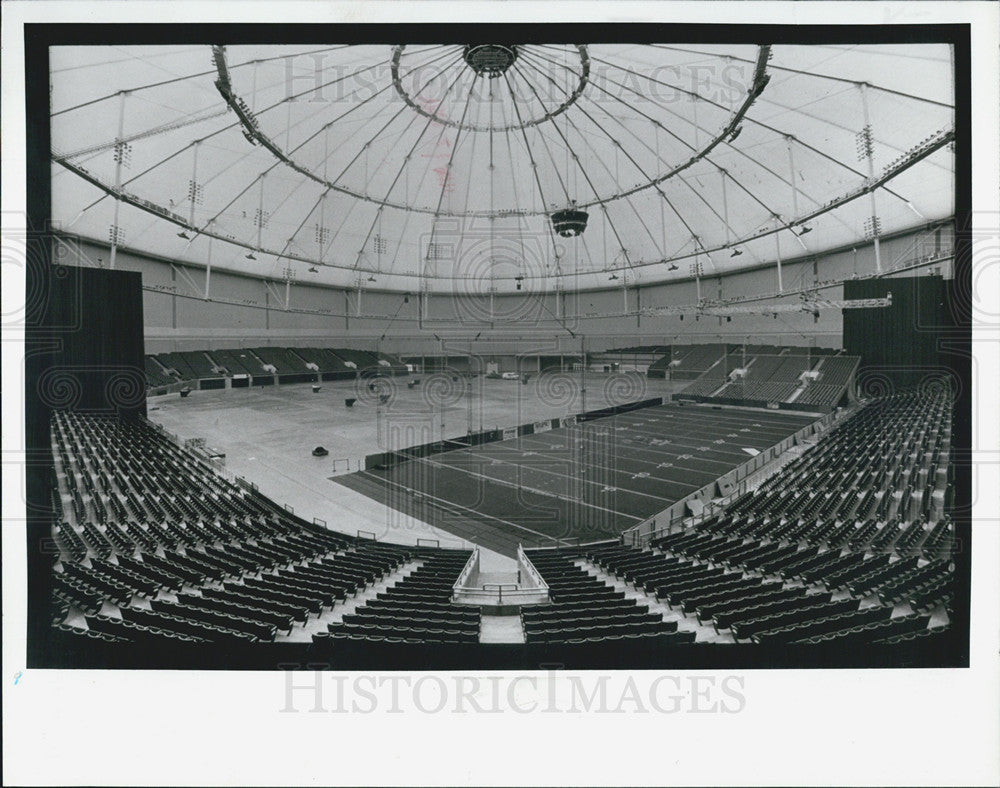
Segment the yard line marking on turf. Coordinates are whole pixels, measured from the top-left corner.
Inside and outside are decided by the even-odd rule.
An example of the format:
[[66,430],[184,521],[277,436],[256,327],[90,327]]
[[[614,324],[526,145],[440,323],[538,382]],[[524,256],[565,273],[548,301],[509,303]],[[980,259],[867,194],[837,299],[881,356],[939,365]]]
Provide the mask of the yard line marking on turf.
[[[532,465],[531,471],[545,473],[574,481],[606,487],[600,482],[595,482],[565,474],[561,474],[544,468]],[[616,487],[614,489],[633,494],[651,498],[658,501],[671,503],[670,499],[643,492],[627,487]],[[498,463],[514,467],[520,469],[524,467],[517,463],[499,459]],[[460,468],[464,471],[469,472],[466,468],[448,463],[442,463],[443,466],[455,468]],[[600,467],[590,463],[579,464],[574,461],[573,464],[579,467]],[[628,472],[616,471],[616,473],[623,473],[627,476]],[[567,500],[577,500],[575,499],[564,499]],[[530,489],[525,486],[524,489]]]
[[[657,475],[650,478],[670,484],[697,489],[705,485],[701,484],[691,484],[682,480]],[[631,473],[619,467],[614,467],[591,461],[584,464],[588,467],[625,474]],[[690,466],[675,465],[678,470],[687,470],[694,474],[709,476],[714,472]],[[646,459],[640,456],[627,458],[631,461],[659,467],[662,466],[654,460]],[[503,447],[500,442],[489,446],[489,450],[519,451],[511,447]],[[678,455],[669,453],[659,453],[665,456],[676,459]],[[728,470],[733,467],[731,463],[724,463]],[[724,462],[720,460],[709,460],[718,463]],[[532,454],[543,456],[537,452],[532,452]],[[713,481],[718,476],[712,476]],[[477,456],[489,456],[483,454]],[[558,456],[552,459],[557,460]]]
[[[659,406],[658,412],[658,421],[668,421],[673,425],[678,422],[690,424],[710,416],[713,423],[721,426],[734,424],[739,425],[759,425],[760,429],[774,429],[795,426],[796,430],[802,427],[807,426],[818,420],[814,417],[790,417],[760,418],[756,421],[751,422],[741,414],[710,411],[685,410],[683,414],[667,412],[673,409],[680,410],[673,406]],[[618,418],[626,420],[634,420],[647,421],[641,417],[634,416],[634,412],[624,412],[593,420],[600,421],[606,418]]]
[[[617,419],[641,429],[647,429],[643,424],[660,423],[675,430],[679,427],[689,427],[694,426],[700,428],[705,426],[705,417],[711,415],[704,412],[698,413],[690,412],[679,418],[665,413],[661,414],[657,420],[640,419],[636,422],[636,417],[629,413],[622,413],[583,422],[583,424],[598,423],[608,419]],[[720,429],[757,424],[761,425],[756,428],[767,433],[778,432],[782,434],[790,434],[788,428],[793,427],[792,432],[815,423],[816,419],[780,419],[771,421],[764,425],[759,422],[749,422],[744,418],[720,416],[712,412],[711,417],[711,423]]]
[[[477,452],[465,449],[449,454],[453,456],[457,454],[475,459],[480,458],[495,463],[508,462],[494,457],[495,451],[505,451],[519,454],[521,457],[532,456],[544,457],[556,463],[566,462],[567,457],[560,455],[550,455],[545,452],[523,451],[513,446],[504,446],[502,442],[496,442]],[[575,458],[570,458],[574,464],[582,467],[614,472],[615,474],[626,475],[635,478],[634,472],[625,468],[605,465],[595,461],[582,462]],[[654,480],[688,489],[699,489],[704,483],[695,484],[679,479],[655,475],[651,475]],[[710,481],[718,477],[716,472],[690,466],[675,465],[680,470],[689,470],[692,474],[703,476]],[[626,462],[637,463],[657,467],[662,467],[660,463],[640,456],[621,457]],[[724,465],[727,470],[733,467],[732,463],[710,458],[700,458],[708,461]],[[636,448],[619,447],[624,449],[621,454],[635,454],[641,450]],[[639,494],[645,494],[628,486],[621,488]],[[666,456],[676,459],[677,454],[665,453]],[[576,451],[579,447],[575,445],[566,450]],[[528,435],[521,439],[531,439]]]
[[[435,462],[425,457],[421,457],[418,461],[426,463],[442,469],[446,468],[457,471],[507,487],[512,487],[516,490],[526,490],[537,495],[543,495],[577,505],[582,505],[594,509],[641,522],[643,518],[639,517],[582,500],[578,498],[568,498],[553,492],[536,488],[475,472],[461,466]],[[639,495],[669,504],[673,503],[669,499],[637,492],[634,490],[622,489],[623,492]],[[593,482],[587,479],[576,479],[575,481],[602,486],[601,492],[617,491],[616,487],[609,487],[600,482]],[[516,468],[522,467],[516,463],[499,460],[501,464],[510,465]],[[573,480],[573,477],[549,471],[554,475]]]
[[[768,448],[776,445],[793,435],[788,433],[769,435],[749,431],[744,440],[733,439],[735,446],[724,438],[715,438],[716,433],[684,434],[675,432],[669,433],[656,433],[652,435],[669,435],[670,438],[651,437],[649,433],[639,436],[635,436],[628,442],[650,447],[675,446],[682,446],[686,448],[696,448],[704,444],[707,439],[719,446],[715,453],[738,457],[743,444],[750,443],[756,443]],[[693,444],[687,441],[695,441]]]
[[[640,425],[633,425],[642,429],[637,434],[647,435],[679,437],[684,438],[696,435],[703,436],[708,425],[696,423],[687,424],[687,429],[670,428],[665,431],[654,431]],[[764,442],[777,443],[794,434],[794,432],[771,430],[754,430],[748,427],[739,428],[739,433],[752,433]],[[713,430],[712,435],[719,434]],[[726,429],[720,425],[720,429]]]
[[[365,470],[358,473],[368,476],[376,482],[390,484],[407,492],[412,496],[408,502],[413,504],[417,495],[423,496],[440,502],[445,505],[470,512],[477,517],[490,519],[529,533],[546,540],[555,542],[566,541],[554,536],[544,534],[514,522],[467,507],[463,505],[408,486],[384,477],[376,476]],[[408,516],[420,520],[409,512],[403,511]],[[441,528],[431,523],[423,523],[431,527]],[[383,502],[383,506],[387,508],[395,508],[390,506]],[[640,522],[639,518],[632,518]]]
[[[483,479],[490,482],[513,488],[551,497],[563,501],[596,509],[616,515],[628,517],[640,522],[644,519],[623,512],[610,509],[580,499],[564,497],[559,494],[510,482],[494,477],[474,472],[462,467],[433,461],[427,458],[419,458],[414,461],[428,464],[438,468],[456,470],[471,476]],[[588,484],[597,485],[601,483],[586,480],[577,480]],[[669,499],[662,499],[655,496],[646,496],[662,501],[667,501],[670,505]],[[516,463],[504,463],[519,468]]]
[[[725,466],[727,470],[736,467],[732,462],[716,458],[721,455],[732,457],[741,460],[737,464],[742,464],[744,456],[741,451],[735,449],[731,451],[713,450],[713,456],[704,458],[708,461]],[[616,444],[625,452],[638,452],[641,448],[642,454],[651,454],[670,457],[677,457],[676,453],[668,451],[659,451],[644,443],[623,446],[620,442]],[[682,449],[694,448],[693,444],[673,442],[668,445]],[[584,432],[569,432],[572,428],[566,428],[569,435],[588,435]],[[648,462],[640,456],[634,456],[635,461]],[[523,436],[518,440],[532,440],[532,436]],[[486,444],[491,448],[505,442]]]
[[[641,447],[642,453],[670,457],[677,457],[676,453],[668,451],[663,451],[643,443],[620,447],[625,451],[638,451]],[[715,458],[720,455],[742,458],[740,452],[736,451],[727,451],[715,450],[712,458],[704,458],[711,462],[719,464],[725,465],[727,469],[735,467],[732,462]],[[675,447],[681,450],[694,448],[693,444],[673,442],[667,445]],[[636,461],[645,461],[640,457],[635,457]]]
[[[714,449],[705,454],[705,448],[687,443],[679,443],[675,441],[670,446],[682,449],[698,449],[702,452],[698,459],[698,465],[671,464],[676,468],[704,478],[703,484],[693,484],[677,479],[655,475],[658,481],[688,489],[696,489],[718,478],[719,474],[703,466],[707,464],[723,466],[727,472],[743,464],[746,456],[741,447],[735,447],[731,450]],[[546,456],[546,452],[523,452],[524,446],[543,441],[546,446],[551,439],[547,434],[544,439],[525,435],[511,441],[501,441],[487,446],[460,450],[471,456],[487,457],[494,450],[522,452],[523,456]],[[617,443],[623,461],[663,467],[662,463],[656,462],[656,457],[667,457],[673,460],[679,459],[676,452],[659,451],[641,443],[636,446],[627,446]],[[565,429],[567,437],[586,435],[587,426],[576,425]],[[588,466],[625,475],[631,472],[619,468],[591,462]],[[783,433],[775,438],[785,439],[789,433]],[[690,459],[693,455],[679,457]],[[653,458],[642,456],[652,454]],[[771,446],[778,445],[776,440]],[[504,443],[512,444],[505,447]]]

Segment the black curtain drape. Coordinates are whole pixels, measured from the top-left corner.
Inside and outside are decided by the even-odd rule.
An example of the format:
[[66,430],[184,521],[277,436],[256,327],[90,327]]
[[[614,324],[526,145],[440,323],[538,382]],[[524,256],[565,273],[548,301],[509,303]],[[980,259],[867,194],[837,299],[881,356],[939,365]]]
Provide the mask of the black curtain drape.
[[43,325],[51,348],[40,357],[34,393],[43,409],[68,409],[131,416],[146,415],[141,275],[137,272],[117,271],[57,265],[50,267],[44,304]]
[[947,289],[943,278],[935,276],[877,279],[844,282],[844,299],[882,298],[892,293],[892,306],[885,308],[843,310],[843,335],[845,352],[862,358],[857,384],[862,393],[881,394],[908,387],[924,385],[938,385],[943,377],[954,378],[953,384],[960,385],[947,350],[946,339],[952,328],[951,313],[947,306]]

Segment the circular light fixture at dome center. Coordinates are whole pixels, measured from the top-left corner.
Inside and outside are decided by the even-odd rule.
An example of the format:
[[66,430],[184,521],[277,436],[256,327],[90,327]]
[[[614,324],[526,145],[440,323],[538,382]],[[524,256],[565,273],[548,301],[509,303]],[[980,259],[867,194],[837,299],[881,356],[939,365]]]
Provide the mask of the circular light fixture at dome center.
[[513,64],[518,56],[518,46],[502,44],[471,44],[465,46],[463,53],[464,60],[477,74],[484,75],[491,79],[499,77],[505,73]]

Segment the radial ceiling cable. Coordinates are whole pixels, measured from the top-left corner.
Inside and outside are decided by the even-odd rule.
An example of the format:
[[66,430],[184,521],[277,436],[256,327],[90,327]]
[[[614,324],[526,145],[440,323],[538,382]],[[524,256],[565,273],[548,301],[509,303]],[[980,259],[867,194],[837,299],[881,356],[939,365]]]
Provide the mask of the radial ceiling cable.
[[[790,133],[774,127],[762,121],[755,119],[747,114],[745,120],[783,137],[790,136],[800,144],[820,156],[862,178],[866,177],[861,171],[857,170],[840,159],[829,154],[799,139]],[[663,82],[652,77],[599,58],[592,58],[598,62],[604,63],[634,76],[639,76],[653,82],[691,95],[690,91]],[[643,96],[626,84],[616,82],[605,75],[604,79],[614,84]],[[906,198],[884,185],[883,189],[904,202],[909,202]],[[721,108],[719,104],[707,98],[702,97],[702,100]],[[738,147],[729,145],[735,150],[746,155]],[[769,63],[768,68],[774,68]],[[681,117],[676,114],[671,112],[676,117]],[[728,144],[729,140],[723,140]]]
[[[606,136],[610,140],[615,144],[615,151],[620,150],[639,171],[646,180],[651,180],[648,175],[628,153],[620,144],[620,142],[612,135],[592,116],[581,106],[577,106],[578,110]],[[629,196],[625,195],[625,200],[646,232],[653,244],[654,248],[661,252],[661,255],[665,255],[666,249],[659,250],[656,239],[638,210],[636,209]],[[610,169],[599,155],[593,150],[594,158],[610,173]],[[568,125],[572,126],[583,139],[582,131],[568,116],[566,112]],[[667,201],[683,224],[688,227],[687,223],[672,204]],[[560,133],[566,143],[568,150],[572,151],[564,134],[561,131]],[[557,83],[546,73],[542,72],[552,83],[559,87]],[[530,65],[537,70],[542,71],[537,67],[529,62]],[[661,190],[657,189],[661,196],[666,199]],[[615,182],[620,182],[616,172]],[[574,152],[574,158],[577,158]],[[517,70],[517,65],[514,69]]]
[[[850,84],[857,86],[861,81],[844,78],[816,72],[769,64],[769,69],[788,72]],[[953,109],[953,105],[936,101],[928,98],[884,87],[868,82],[869,87],[884,92],[919,101]],[[688,53],[713,56],[713,53],[708,53],[660,44],[653,44],[654,47]],[[732,55],[726,55],[733,59],[748,62],[752,61]]]
[[[605,107],[603,103],[597,101],[588,95],[587,97],[593,104],[601,109],[610,119],[614,121],[634,139],[649,152],[652,153],[656,160],[660,162],[660,155],[658,150],[659,136],[654,133],[655,148],[650,146],[645,140],[625,123],[617,116]],[[727,234],[727,245],[728,243],[728,233],[732,230],[727,221],[722,217],[700,191],[696,189],[686,180],[682,174],[678,173],[676,177],[707,207],[709,211],[722,221],[725,226]],[[664,203],[668,204],[685,226],[691,235],[695,234],[692,229],[683,219],[670,201],[657,185],[656,189],[661,198],[661,207]],[[662,258],[665,262],[669,260],[666,255],[666,249],[664,244],[662,251]],[[645,178],[650,179],[648,175],[639,168]],[[580,107],[581,111],[589,117],[591,116]],[[656,121],[644,114],[642,115],[656,123]],[[538,69],[538,67],[531,64],[529,59],[529,64]],[[606,135],[612,137],[602,128]],[[594,120],[594,123],[600,127]]]
[[[551,161],[553,170],[568,204],[572,199],[568,187],[561,173],[545,137],[541,130],[541,123],[534,127],[545,151]],[[521,130],[527,141],[525,125],[517,102],[517,94],[509,76],[505,73],[504,78],[508,88]],[[512,67],[514,73],[521,74],[515,63]],[[525,81],[538,99],[537,93],[526,79]],[[547,112],[543,104],[542,109]]]
[[[332,236],[328,244],[328,249],[332,247],[344,226],[346,225],[347,217],[347,215],[338,227],[336,232]],[[421,179],[420,184],[422,184],[427,175],[430,170],[432,159],[428,156],[428,161]],[[352,213],[354,209],[361,202],[358,200],[354,200],[351,204],[348,214]],[[437,142],[439,144],[446,128],[442,123]],[[429,78],[418,92],[418,94],[424,90],[433,80],[433,78]],[[347,270],[356,270],[357,264],[348,268],[345,266],[334,266],[339,268],[343,267]],[[408,222],[411,211],[403,211],[406,215],[406,222]],[[332,188],[332,183],[328,188]],[[412,70],[406,73],[412,73]],[[459,76],[461,76],[461,72],[459,72]],[[419,183],[418,185],[418,192],[419,190]],[[383,88],[384,90],[388,88]],[[330,124],[328,124],[328,129]]]
[[445,176],[442,180],[437,206],[432,224],[428,250],[428,259],[430,255],[430,251],[433,246],[437,228],[437,220],[449,182],[452,167],[459,143],[462,138],[461,131],[469,108],[476,83],[480,75],[475,72],[465,103],[456,134],[445,170]]
[[[726,170],[717,166],[710,156],[705,155],[704,160],[715,166],[725,173],[736,185],[756,202],[762,206],[767,211],[770,216],[780,216],[777,212],[765,203],[752,191],[746,187],[734,176]],[[632,107],[637,112],[642,115],[657,123],[659,127],[663,129],[693,150],[695,149],[690,144],[683,140],[664,126],[636,108]],[[737,152],[746,157],[752,162],[760,166],[779,179],[784,180],[768,168],[745,154],[743,151],[727,142],[727,144]],[[599,89],[615,98],[628,106],[631,106],[618,97],[614,95],[605,89],[593,83]],[[628,86],[609,79],[605,76],[604,78],[610,82],[619,86],[636,92]],[[799,237],[792,230],[792,226],[789,222],[782,220],[784,226],[797,237]],[[668,110],[666,110],[676,117],[682,117]],[[656,187],[660,184],[654,184],[652,186]],[[662,194],[664,193],[658,189],[657,189]],[[641,96],[643,94],[637,94]],[[693,231],[691,234],[694,235]]]
[[[122,92],[133,93],[205,76],[217,73],[215,67],[209,70],[134,87],[102,96],[52,113],[51,118],[56,116],[92,105],[115,97]],[[260,63],[318,53],[344,48],[351,45],[334,46],[293,55],[284,55],[258,60],[250,61],[232,66],[230,69],[239,68],[254,63]]]
[[[620,144],[618,140],[612,135],[592,116],[581,107],[583,106],[578,106],[579,111],[586,117],[607,137],[615,144],[615,151],[620,150],[639,171],[642,176],[648,180],[652,180],[624,148]],[[623,198],[631,209],[646,232],[653,244],[654,248],[658,248],[656,240],[640,213],[635,207],[628,195]],[[688,224],[668,199],[667,203],[685,226],[690,232],[690,228]],[[594,150],[594,158],[610,173],[610,169],[600,156],[599,157]],[[570,119],[568,119],[569,125],[571,125],[583,139],[583,134],[579,127]],[[665,201],[667,199],[661,190],[657,188],[657,191]],[[560,130],[567,147],[570,147],[568,141]],[[619,246],[624,252],[624,245],[620,243],[620,237],[619,239]],[[626,261],[631,268],[631,263],[626,254]],[[616,176],[615,182],[621,182]],[[616,238],[618,238],[618,233],[615,229]],[[574,153],[574,157],[579,162],[578,158]],[[665,249],[661,251],[665,255],[666,251]],[[583,170],[582,164],[580,167]]]
[[[570,153],[578,168],[597,198],[600,199],[600,196],[595,186],[588,173],[581,162],[578,155],[572,149],[572,147],[559,128],[558,124],[553,122],[553,126],[562,139],[565,145],[570,149]],[[602,202],[600,208],[604,214],[606,221],[611,228],[617,240],[619,249],[625,250],[624,243],[605,206]],[[572,202],[572,199],[567,191],[567,201]],[[534,92],[534,87],[528,82],[529,86]],[[519,122],[520,120],[520,112],[518,111]],[[504,74],[505,81],[508,75]],[[541,132],[539,128],[538,132],[541,137]],[[515,110],[517,110],[517,106],[515,103]],[[562,185],[562,180],[560,177],[560,182]],[[542,138],[544,143],[544,136]],[[626,256],[627,259],[627,251]]]
[[[379,207],[364,240],[364,245],[366,246],[387,202],[392,191],[408,166],[410,159],[428,130],[435,121],[435,117],[429,116],[416,139],[406,155],[402,158],[402,164],[387,189],[381,205]],[[443,103],[450,92],[460,80],[463,74],[461,70],[447,87],[441,97],[439,104]],[[409,130],[420,116],[414,113],[403,134]],[[423,91],[433,81],[429,80],[416,95]],[[445,128],[444,124],[440,124],[442,135]]]
[[[538,190],[542,211],[547,212],[548,206],[538,171],[538,167],[531,149],[516,100],[514,100],[513,106],[518,119],[522,136],[529,159],[534,179]],[[558,252],[555,239],[550,233],[550,238],[552,245],[554,257],[558,257]],[[514,93],[506,74],[506,72],[503,77],[510,93],[514,97]]]

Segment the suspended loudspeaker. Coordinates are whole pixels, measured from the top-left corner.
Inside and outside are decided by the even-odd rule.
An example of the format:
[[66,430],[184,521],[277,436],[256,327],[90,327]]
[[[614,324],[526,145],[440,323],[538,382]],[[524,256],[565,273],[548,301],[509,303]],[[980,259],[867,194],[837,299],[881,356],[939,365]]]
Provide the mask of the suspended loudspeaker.
[[550,217],[556,232],[563,237],[572,237],[580,235],[586,228],[589,216],[586,211],[575,209],[566,209],[555,212]]

